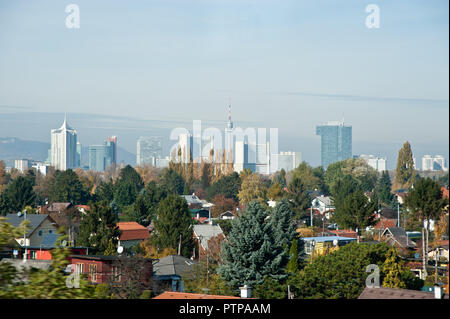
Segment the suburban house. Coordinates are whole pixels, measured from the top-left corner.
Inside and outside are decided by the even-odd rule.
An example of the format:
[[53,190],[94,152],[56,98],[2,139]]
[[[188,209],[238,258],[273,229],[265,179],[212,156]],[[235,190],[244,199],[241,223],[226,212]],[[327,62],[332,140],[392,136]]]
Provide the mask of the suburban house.
[[333,212],[335,208],[332,202],[332,201],[331,197],[321,195],[316,197],[312,200],[311,204],[314,209],[319,211],[321,215],[326,214],[327,219],[331,218],[330,217],[330,213]]
[[229,211],[225,211],[227,212],[221,213],[219,218],[222,220],[229,220],[234,219],[235,216],[234,216],[233,212]]
[[[58,229],[58,226],[54,220],[47,214],[27,214],[26,220],[29,221],[29,228],[25,236],[25,242],[24,237],[16,238],[16,241],[22,246],[39,246],[47,234],[57,233]],[[6,218],[5,222],[12,224],[15,227],[19,227],[25,218],[24,214],[19,215],[15,214],[9,214],[5,216]]]
[[380,237],[380,241],[383,241],[394,247],[402,249],[413,249],[416,247],[416,243],[408,238],[408,236],[404,228],[398,227],[388,227],[383,230]]
[[118,245],[125,248],[129,248],[150,237],[149,231],[146,227],[141,225],[136,222],[117,222],[118,227],[121,232],[119,239]]
[[189,209],[190,212],[193,219],[198,221],[201,224],[205,223],[210,221],[211,213],[210,215],[210,210],[201,208],[202,209]]
[[356,238],[345,237],[337,236],[322,236],[320,237],[306,237],[302,238],[306,244],[304,248],[306,254],[312,254],[313,250],[316,253],[322,254],[329,248],[336,246],[342,246],[357,240]]
[[445,260],[449,261],[449,240],[441,240],[440,242],[439,240],[437,247],[435,248],[431,248],[428,254],[429,259],[432,260],[438,259],[439,260],[445,259]]
[[[213,238],[217,237],[218,241],[219,242],[225,238],[225,237],[221,228],[219,225],[203,224],[199,225],[194,225],[193,229],[193,233],[198,242],[198,249],[200,258],[206,256],[208,252],[207,251],[213,247],[209,247],[209,241]],[[219,245],[218,249],[221,250]],[[212,253],[218,253],[216,251]]]
[[69,255],[69,261],[71,266],[69,271],[87,275],[87,278],[91,283],[96,284],[108,283],[117,284],[126,283],[129,277],[139,275],[140,280],[149,287],[152,285],[153,269],[152,259],[146,258],[135,258],[116,256],[84,255]]
[[202,207],[204,203],[193,193],[192,195],[180,195],[181,197],[185,199],[187,203],[189,208],[200,208]]
[[408,195],[408,189],[399,189],[395,191],[394,194],[396,196],[398,204],[404,204],[406,196]]
[[153,271],[154,285],[152,291],[165,291],[167,290],[183,292],[183,283],[182,278],[186,275],[192,272],[193,266],[198,264],[198,262],[184,257],[179,255],[170,255],[153,261]]
[[[28,246],[27,248],[28,252],[27,259],[38,260],[51,260],[52,256],[51,251],[56,248],[57,238],[58,240],[59,235],[55,233],[50,233],[46,235],[38,246]],[[86,255],[88,251],[88,247],[69,247],[73,255]]]

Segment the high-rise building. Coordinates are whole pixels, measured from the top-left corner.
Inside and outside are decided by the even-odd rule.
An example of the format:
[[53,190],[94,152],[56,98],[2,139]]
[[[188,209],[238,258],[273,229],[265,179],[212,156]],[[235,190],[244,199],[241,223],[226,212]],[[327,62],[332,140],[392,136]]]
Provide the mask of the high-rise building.
[[115,160],[117,138],[114,137],[115,141],[108,137],[107,141],[100,145],[93,145],[89,146],[89,169],[96,171],[104,171],[108,167],[116,164]]
[[107,139],[107,145],[110,146],[109,151],[110,149],[110,154],[108,154],[111,161],[111,164],[117,165],[117,137],[115,136],[109,136]]
[[77,164],[76,162],[77,166],[77,167],[81,167],[82,155],[82,146],[80,142],[77,142],[76,148]]
[[136,162],[138,166],[143,166],[141,165],[148,164],[156,167],[156,159],[160,159],[162,156],[162,144],[163,138],[158,136],[153,136],[151,137],[140,137],[137,142],[137,158]]
[[352,157],[352,126],[344,124],[344,121],[340,122],[336,121],[332,121],[316,127],[316,134],[321,136],[321,165],[325,170],[330,164],[347,159]]
[[387,170],[387,161],[386,157],[377,157],[373,155],[363,155],[365,154],[359,156],[359,158],[361,158],[365,160],[369,166],[373,167],[373,168],[379,172],[381,172]]
[[302,156],[301,152],[280,152],[279,154],[275,154],[278,160],[278,166],[277,170],[279,171],[283,169],[287,172],[292,170],[296,168],[301,164],[302,160]]
[[63,124],[59,129],[55,129],[51,130],[51,165],[59,170],[73,169],[77,167],[77,134],[76,130],[70,127],[67,123],[66,116],[63,123]]
[[26,171],[30,168],[30,164],[29,160],[25,159],[20,159],[22,160],[15,160],[15,168],[21,172],[22,173]]
[[446,166],[446,162],[445,158],[441,155],[432,156],[430,155],[424,155],[422,158],[422,170],[425,171],[437,171],[441,170],[446,171],[449,169]]

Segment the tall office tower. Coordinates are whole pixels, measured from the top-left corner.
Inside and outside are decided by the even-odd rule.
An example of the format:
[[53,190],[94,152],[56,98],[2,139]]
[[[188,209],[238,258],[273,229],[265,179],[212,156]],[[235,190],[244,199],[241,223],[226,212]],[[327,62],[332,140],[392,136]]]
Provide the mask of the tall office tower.
[[108,167],[114,164],[115,143],[109,140],[109,139],[102,144],[98,145],[91,145],[88,150],[89,156],[89,169],[96,171],[104,171]]
[[264,143],[256,144],[256,150],[255,167],[255,172],[266,175],[270,174],[270,142],[268,142]]
[[278,159],[278,166],[277,170],[279,171],[283,169],[287,172],[292,170],[296,168],[301,164],[302,160],[302,156],[301,152],[280,152],[280,153],[276,155]]
[[321,165],[325,170],[330,164],[347,159],[352,157],[352,129],[351,125],[345,125],[344,121],[340,122],[336,121],[332,121],[316,127],[316,134],[321,136]]
[[387,161],[386,157],[377,157],[373,155],[363,155],[365,154],[359,156],[359,158],[361,158],[365,160],[369,166],[370,166],[379,172],[385,171],[387,168]]
[[163,138],[158,136],[154,136],[150,137],[140,137],[137,142],[137,156],[136,165],[141,166],[147,164],[154,166],[156,166],[156,159],[162,158],[162,144]]
[[247,169],[248,161],[248,144],[243,141],[236,141],[235,146],[235,152],[234,171],[238,173],[239,173],[245,169],[246,167]]
[[77,142],[77,134],[76,130],[70,127],[67,123],[66,116],[63,125],[59,129],[55,129],[51,130],[51,165],[59,170],[73,169],[77,167],[77,152],[76,148]]
[[436,155],[434,158],[433,169],[436,170],[440,170],[447,171],[448,169],[446,165],[446,161],[444,157],[441,155]]
[[81,156],[82,152],[82,146],[80,142],[77,142],[76,148],[77,158],[77,167],[81,167],[82,155]]
[[117,137],[115,136],[111,136],[107,138],[107,145],[110,146],[109,151],[110,149],[110,153],[109,156],[111,160],[111,161],[110,165],[114,164],[116,167],[117,163]]

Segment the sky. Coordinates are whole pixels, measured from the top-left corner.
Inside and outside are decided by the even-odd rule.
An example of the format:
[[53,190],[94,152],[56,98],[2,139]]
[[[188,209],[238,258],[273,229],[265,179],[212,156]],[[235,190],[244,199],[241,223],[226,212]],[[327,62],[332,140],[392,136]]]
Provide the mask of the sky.
[[[301,151],[305,160],[314,165],[320,165],[320,137],[315,135],[315,126],[324,122],[343,119],[353,127],[353,153],[388,156],[388,166],[394,168],[398,149],[408,140],[419,159],[424,154],[443,154],[448,160],[449,128],[449,85],[448,0],[380,0],[291,0],[136,0],[132,1],[106,0],[43,1],[0,0],[0,136],[11,136],[48,141],[51,135],[34,135],[37,123],[15,123],[14,127],[8,122],[12,113],[68,113],[70,125],[77,129],[84,145],[102,142],[93,133],[94,124],[84,130],[83,117],[71,116],[77,114],[99,118],[98,129],[107,122],[119,132],[123,135],[124,147],[135,153],[135,139],[164,123],[165,130],[181,126],[191,128],[193,119],[223,129],[230,98],[234,126],[278,128],[282,151]],[[80,29],[66,28],[66,4],[77,4],[80,11]],[[380,10],[380,27],[368,29],[366,24],[368,4],[376,4]],[[48,132],[62,123],[49,122],[38,124]]]

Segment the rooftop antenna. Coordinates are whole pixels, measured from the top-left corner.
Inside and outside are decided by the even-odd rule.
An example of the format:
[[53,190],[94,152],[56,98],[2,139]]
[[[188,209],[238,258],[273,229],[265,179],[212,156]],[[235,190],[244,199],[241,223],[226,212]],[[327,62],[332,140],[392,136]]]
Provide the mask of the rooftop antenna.
[[344,113],[343,111],[342,124],[344,124]]

